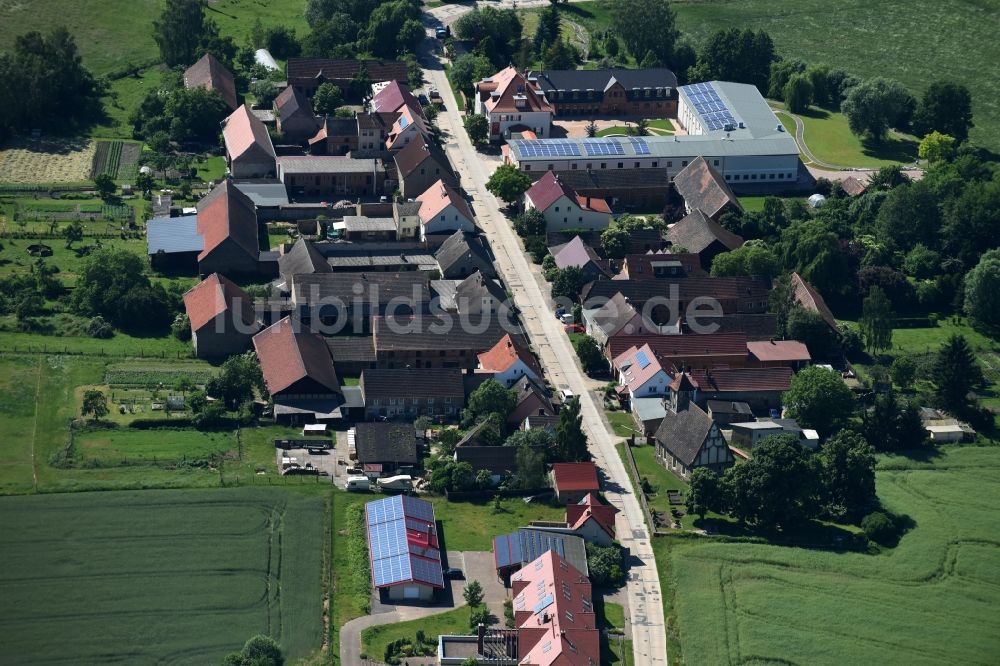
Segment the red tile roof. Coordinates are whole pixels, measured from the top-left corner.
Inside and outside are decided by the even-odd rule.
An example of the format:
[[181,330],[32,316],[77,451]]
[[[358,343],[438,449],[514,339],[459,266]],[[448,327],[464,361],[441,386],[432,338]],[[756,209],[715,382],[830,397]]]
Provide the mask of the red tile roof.
[[591,462],[582,462],[578,463],[553,463],[553,474],[555,486],[558,492],[567,491],[599,491],[599,483],[595,464]]
[[656,264],[668,264],[675,262],[680,264],[681,274],[702,277],[708,275],[701,267],[699,256],[695,253],[683,253],[651,252],[643,254],[629,254],[624,257],[623,265],[627,270],[627,274],[623,271],[617,279],[649,280],[658,279],[662,277],[673,277],[668,275],[656,275]]
[[415,109],[420,109],[419,101],[415,98],[406,85],[393,80],[388,82],[388,84],[374,96],[371,101],[371,107],[374,112],[379,113],[389,113],[398,111],[404,106],[409,106]]
[[456,190],[446,184],[442,180],[438,180],[416,199],[421,204],[419,214],[422,223],[426,224],[438,215],[450,205],[454,205],[458,212],[470,221],[474,220],[472,211],[464,197]]
[[742,210],[742,206],[722,176],[700,155],[677,174],[673,181],[676,191],[684,198],[686,205],[689,210],[701,209],[705,215],[714,218],[727,206],[733,206],[738,210]]
[[793,371],[787,367],[773,367],[771,368],[743,368],[695,370],[690,373],[702,391],[715,392],[745,392],[764,391],[769,392],[789,390]]
[[608,350],[611,358],[616,358],[633,346],[638,347],[648,345],[657,358],[675,363],[687,359],[714,357],[720,365],[730,361],[744,361],[748,353],[745,333],[715,333],[715,334],[649,335],[619,335],[610,338]]
[[255,259],[259,256],[258,228],[255,208],[251,200],[226,179],[200,201],[197,206],[197,231],[204,236],[204,247],[197,260],[201,261],[223,242],[230,238]]
[[566,505],[566,522],[572,529],[577,530],[592,517],[602,529],[614,540],[615,534],[615,515],[620,511],[616,508],[603,503],[595,493],[588,493],[579,503]]
[[189,317],[192,331],[197,331],[212,321],[220,314],[228,310],[233,309],[233,316],[249,326],[255,322],[255,313],[252,299],[238,286],[223,276],[216,273],[211,275],[184,294],[183,298],[186,312]]
[[664,368],[648,343],[639,348],[634,346],[614,359],[613,364],[620,373],[624,384],[633,394]]
[[785,340],[777,341],[772,340],[768,341],[755,341],[747,342],[747,347],[750,354],[760,362],[795,362],[810,361],[811,357],[807,347],[801,342],[793,340]]
[[233,160],[255,147],[264,154],[273,158],[276,154],[265,124],[253,114],[246,104],[238,108],[224,121],[223,135],[227,150]]
[[867,185],[863,183],[858,179],[853,176],[850,176],[841,182],[841,186],[845,193],[852,197],[858,196],[864,193],[867,189]]
[[526,194],[530,199],[533,204],[539,211],[543,212],[558,200],[560,197],[565,196],[572,198],[576,196],[574,191],[563,184],[553,171],[547,171],[527,190]]
[[533,666],[597,666],[600,662],[600,641],[593,606],[592,586],[588,578],[566,560],[550,549],[514,574],[511,579],[515,624],[518,629],[518,663]]
[[506,371],[520,359],[535,375],[536,379],[541,379],[543,374],[536,358],[523,344],[514,340],[510,334],[506,334],[489,350],[478,355],[479,362],[483,370],[501,374]]
[[230,110],[236,110],[238,103],[233,74],[210,53],[206,53],[203,57],[185,71],[183,77],[185,88],[192,88],[201,87],[218,92]]
[[322,336],[302,328],[301,324],[287,317],[254,336],[253,341],[268,391],[272,396],[289,388],[299,381],[310,378],[333,393],[340,393],[340,384],[336,375],[329,350]]
[[601,213],[611,213],[610,207],[605,199],[596,197],[588,197],[576,195],[576,203],[582,210]]
[[807,309],[820,314],[826,323],[834,330],[838,330],[838,326],[837,321],[832,312],[827,305],[821,294],[809,283],[797,273],[793,272],[790,276],[794,297],[797,303]]
[[[513,66],[508,67],[489,78],[477,83],[477,90],[488,112],[495,113],[543,112],[555,113],[553,108],[544,95],[539,94]],[[515,101],[518,96],[525,98],[520,106]]]

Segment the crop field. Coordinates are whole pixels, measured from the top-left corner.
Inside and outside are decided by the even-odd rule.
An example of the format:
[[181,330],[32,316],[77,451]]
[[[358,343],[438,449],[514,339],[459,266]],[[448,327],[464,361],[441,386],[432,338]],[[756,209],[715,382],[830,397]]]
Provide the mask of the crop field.
[[95,178],[99,175],[106,174],[117,180],[122,180],[134,178],[137,172],[136,164],[141,151],[141,144],[117,141],[99,141],[96,146],[91,173],[91,178]]
[[895,548],[876,555],[691,539],[657,539],[658,560],[669,585],[684,662],[703,664],[781,663],[786,664],[995,664],[1000,650],[1000,583],[996,577],[1000,561],[1000,447],[950,447],[925,462],[899,457],[881,458],[877,474],[878,494],[889,510],[909,516],[915,524]]
[[105,372],[105,383],[111,386],[153,388],[161,385],[166,388],[171,388],[178,379],[185,378],[197,385],[203,385],[216,374],[209,364],[191,361],[190,362],[155,365],[138,362],[132,362],[109,364]]
[[53,139],[33,140],[27,139],[13,142],[0,147],[0,183],[57,183],[86,181],[90,175],[97,144],[89,140],[73,139]]
[[0,661],[7,663],[47,663],[214,664],[256,632],[269,634],[279,640],[288,659],[301,659],[318,650],[323,638],[322,606],[324,502],[318,495],[263,489],[239,489],[66,494],[0,498],[0,559],[6,564],[0,576]]

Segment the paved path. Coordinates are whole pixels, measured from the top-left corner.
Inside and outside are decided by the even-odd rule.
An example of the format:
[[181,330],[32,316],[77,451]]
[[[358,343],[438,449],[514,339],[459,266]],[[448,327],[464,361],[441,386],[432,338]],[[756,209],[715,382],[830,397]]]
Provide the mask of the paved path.
[[444,72],[437,61],[425,56],[423,61],[427,83],[437,88],[444,97],[446,110],[438,116],[437,122],[446,135],[446,150],[453,165],[462,176],[462,185],[472,198],[478,221],[490,242],[507,286],[521,312],[527,331],[553,385],[557,387],[569,386],[581,399],[583,423],[596,462],[606,477],[604,488],[608,501],[622,511],[618,514],[617,533],[620,541],[630,552],[632,559],[627,589],[628,604],[635,649],[635,663],[652,666],[667,664],[665,627],[660,586],[649,536],[637,498],[633,494],[628,476],[614,446],[616,440],[606,428],[591,392],[592,383],[581,372],[568,338],[548,307],[548,290],[541,279],[539,269],[528,262],[517,237],[500,211],[501,205],[485,188],[486,180],[500,162],[495,158],[485,158],[476,151],[462,128],[462,120]]

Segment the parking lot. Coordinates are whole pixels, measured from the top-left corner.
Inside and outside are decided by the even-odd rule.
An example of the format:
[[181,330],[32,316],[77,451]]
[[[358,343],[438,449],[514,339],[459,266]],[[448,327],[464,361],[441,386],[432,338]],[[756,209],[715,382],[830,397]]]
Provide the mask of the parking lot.
[[346,482],[348,463],[347,431],[333,431],[331,435],[335,446],[330,450],[310,452],[308,449],[300,448],[283,449],[275,447],[275,452],[278,469],[282,470],[284,457],[304,468],[310,465],[318,470],[321,474],[325,473],[331,481],[342,488]]

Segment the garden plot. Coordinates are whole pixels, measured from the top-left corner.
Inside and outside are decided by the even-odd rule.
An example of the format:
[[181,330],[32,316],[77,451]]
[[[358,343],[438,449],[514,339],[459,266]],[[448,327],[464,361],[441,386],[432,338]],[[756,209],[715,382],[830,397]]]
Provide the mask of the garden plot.
[[0,183],[57,183],[86,181],[90,175],[97,144],[87,139],[36,139],[15,141],[0,150]]

